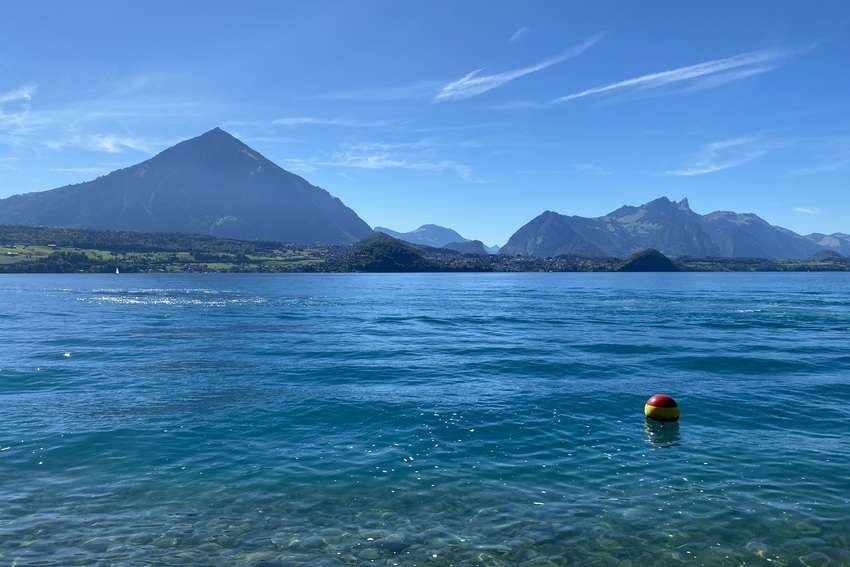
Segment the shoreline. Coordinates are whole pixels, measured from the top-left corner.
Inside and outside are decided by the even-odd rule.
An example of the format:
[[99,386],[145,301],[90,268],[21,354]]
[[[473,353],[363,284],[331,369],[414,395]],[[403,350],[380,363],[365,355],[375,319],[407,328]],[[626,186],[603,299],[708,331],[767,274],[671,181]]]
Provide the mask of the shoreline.
[[494,273],[574,273],[649,272],[730,272],[741,273],[764,272],[850,272],[850,259],[836,254],[822,254],[806,259],[778,259],[711,257],[702,258],[682,257],[669,258],[657,250],[649,249],[638,251],[628,258],[567,256],[550,257],[466,254],[455,250],[416,245],[379,233],[349,245],[310,244],[290,244],[266,241],[245,241],[190,234],[144,233],[18,226],[0,226],[0,273],[133,273]]

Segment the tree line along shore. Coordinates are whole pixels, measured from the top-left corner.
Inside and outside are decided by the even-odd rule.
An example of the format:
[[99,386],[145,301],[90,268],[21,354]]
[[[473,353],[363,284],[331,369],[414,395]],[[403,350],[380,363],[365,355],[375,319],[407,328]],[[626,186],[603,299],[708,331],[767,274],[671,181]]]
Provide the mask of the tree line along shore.
[[656,250],[641,251],[627,258],[589,258],[574,256],[560,256],[547,258],[498,254],[492,255],[466,254],[453,250],[415,245],[377,232],[353,245],[299,245],[265,241],[247,241],[186,234],[171,234],[17,226],[0,225],[0,273],[75,273],[150,272],[154,273],[207,272],[279,273],[292,272],[554,272],[671,271],[850,271],[850,260],[835,254],[822,254],[806,260],[771,260],[751,258],[668,258]]

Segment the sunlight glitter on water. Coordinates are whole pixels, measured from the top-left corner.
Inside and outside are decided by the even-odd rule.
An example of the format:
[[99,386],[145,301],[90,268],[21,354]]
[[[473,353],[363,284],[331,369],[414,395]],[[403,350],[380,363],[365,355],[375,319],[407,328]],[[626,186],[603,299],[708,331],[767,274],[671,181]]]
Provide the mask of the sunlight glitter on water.
[[[809,565],[850,563],[850,450],[845,440],[850,398],[848,342],[850,282],[843,274],[678,274],[661,278],[648,274],[487,274],[483,275],[307,276],[122,276],[126,290],[104,276],[16,276],[2,279],[0,382],[0,562],[59,564],[132,563],[275,565],[410,565],[739,564]],[[647,424],[642,415],[643,401],[656,390],[674,393],[684,411],[680,424]],[[189,300],[177,305],[156,301],[162,298]]]

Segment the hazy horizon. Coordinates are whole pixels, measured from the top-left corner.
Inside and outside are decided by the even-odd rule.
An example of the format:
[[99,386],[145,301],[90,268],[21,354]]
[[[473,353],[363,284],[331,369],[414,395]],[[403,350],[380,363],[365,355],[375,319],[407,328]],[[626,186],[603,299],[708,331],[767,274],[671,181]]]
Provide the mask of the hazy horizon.
[[544,1],[533,5],[360,3],[295,2],[242,11],[192,2],[172,6],[159,2],[138,6],[94,2],[81,6],[6,6],[0,29],[0,197],[81,182],[149,158],[172,144],[220,125],[276,163],[337,195],[369,224],[406,232],[425,224],[437,224],[490,244],[504,244],[515,230],[546,209],[595,218],[626,204],[638,205],[664,195],[676,201],[686,196],[697,213],[725,210],[752,213],[797,232],[850,232],[847,182],[850,169],[850,79],[840,72],[850,48],[850,6],[836,1],[810,6],[790,2],[695,5],[666,2],[645,6],[602,3],[577,7]]

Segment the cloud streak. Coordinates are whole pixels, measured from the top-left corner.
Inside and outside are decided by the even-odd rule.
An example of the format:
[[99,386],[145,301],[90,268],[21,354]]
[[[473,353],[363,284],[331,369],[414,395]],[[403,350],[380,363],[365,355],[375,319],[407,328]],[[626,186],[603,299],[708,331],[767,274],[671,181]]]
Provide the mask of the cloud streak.
[[392,124],[388,121],[366,121],[341,118],[323,118],[308,116],[300,116],[296,117],[289,117],[276,119],[272,121],[272,125],[292,127],[307,125],[329,126],[350,127],[358,128],[361,127],[384,127]]
[[339,154],[336,160],[327,164],[342,167],[348,167],[362,169],[404,169],[435,172],[453,172],[465,181],[480,182],[482,181],[474,177],[472,169],[468,166],[451,160],[429,161],[412,160],[395,158],[387,154],[376,153],[372,154],[359,153]]
[[[200,129],[218,121],[232,109],[241,108],[243,104],[209,98],[195,90],[195,81],[180,75],[167,75],[157,72],[144,75],[79,78],[79,83],[55,92],[47,92],[33,80],[19,83],[11,90],[0,84],[0,153],[7,149],[23,157],[48,153],[74,155],[76,160],[108,155],[121,157],[154,153],[186,137],[193,129],[193,124],[201,124]],[[34,161],[22,162],[20,169],[37,167]],[[98,165],[96,160],[82,165]],[[56,166],[80,164],[64,162]],[[92,155],[80,159],[83,152]]]
[[110,135],[96,135],[91,137],[92,148],[109,153],[119,153],[126,149],[147,153],[151,152],[150,147],[140,139],[131,137]]
[[557,64],[579,56],[594,45],[601,39],[601,35],[597,34],[557,56],[545,60],[533,65],[489,75],[481,75],[482,69],[474,70],[460,79],[447,84],[440,89],[434,97],[434,102],[441,102],[462,100],[474,97],[498,88],[517,79],[543,70]]
[[149,154],[167,144],[165,140],[142,137],[129,133],[138,128],[145,130],[153,120],[177,117],[184,118],[198,111],[201,101],[153,98],[143,95],[129,96],[149,83],[146,79],[126,82],[114,92],[109,91],[95,98],[72,100],[45,108],[39,108],[37,102],[38,86],[31,83],[0,93],[0,145],[37,152],[46,149],[57,151],[73,149],[116,154],[131,150]]
[[666,171],[665,175],[680,176],[698,176],[718,172],[749,163],[767,154],[769,148],[756,137],[740,137],[711,143],[704,146],[691,162],[681,169]]
[[[61,167],[59,168],[52,168],[48,171],[54,172],[65,173],[90,174],[95,174],[99,175],[110,171],[109,169],[101,167]],[[117,166],[112,169],[117,169],[121,166]]]
[[812,207],[795,207],[793,210],[796,212],[809,215],[816,215],[821,214],[822,211],[818,208]]
[[337,101],[382,102],[392,102],[414,100],[426,100],[432,97],[434,89],[439,87],[442,81],[421,81],[415,83],[368,88],[321,93],[309,97],[316,100]]
[[34,84],[26,84],[6,92],[0,93],[0,104],[19,101],[30,101],[37,90],[38,86]]
[[796,177],[828,173],[839,171],[849,166],[850,166],[850,159],[842,159],[835,161],[808,167],[797,169],[788,174],[789,177]]
[[13,165],[21,159],[17,157],[0,157],[0,170],[14,171],[18,169]]
[[[69,148],[74,148],[112,154],[122,153],[126,150],[132,150],[144,153],[152,153],[151,143],[136,137],[107,134],[94,134],[92,135],[76,135],[43,141],[44,146],[52,150],[63,150]],[[156,146],[162,146],[163,142],[157,142]]]
[[0,134],[5,134],[22,130],[25,126],[29,118],[30,103],[34,95],[38,89],[37,85],[30,83],[5,92],[0,92]]
[[529,26],[522,26],[513,33],[509,39],[509,43],[517,43],[521,41],[528,35],[529,31]]
[[785,177],[797,177],[832,173],[850,169],[850,137],[843,136],[839,137],[831,137],[824,139],[818,139],[807,141],[811,147],[810,151],[817,161],[810,166],[797,168],[787,173]]
[[479,183],[484,181],[476,177],[471,167],[453,160],[436,158],[432,154],[435,147],[429,140],[405,143],[368,143],[343,146],[339,151],[324,157],[307,159],[296,158],[285,160],[288,167],[303,173],[310,173],[321,167],[347,168],[372,170],[401,169],[442,173],[446,172],[453,173],[465,181]]
[[582,98],[620,91],[655,89],[681,83],[688,83],[690,90],[700,90],[718,86],[757,75],[777,68],[779,61],[790,56],[789,52],[774,50],[760,50],[664,71],[639,76],[609,84],[588,89],[556,98],[551,103],[558,104]]
[[337,154],[335,161],[328,164],[337,166],[364,169],[408,169],[424,171],[443,172],[449,171],[455,173],[465,180],[472,180],[472,170],[467,166],[450,160],[432,161],[419,161],[395,158],[385,153],[352,153]]

